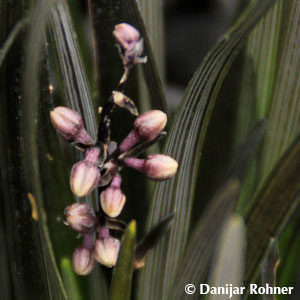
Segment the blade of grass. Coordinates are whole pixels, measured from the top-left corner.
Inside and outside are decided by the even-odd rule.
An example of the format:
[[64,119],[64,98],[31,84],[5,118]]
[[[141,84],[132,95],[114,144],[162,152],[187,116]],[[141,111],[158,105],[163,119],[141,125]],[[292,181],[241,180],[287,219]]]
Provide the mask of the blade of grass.
[[186,91],[168,137],[165,148],[165,152],[175,158],[179,163],[179,169],[176,177],[166,182],[157,184],[148,217],[148,228],[152,227],[162,216],[176,210],[176,217],[170,232],[162,242],[148,258],[145,268],[140,272],[138,287],[138,299],[155,299],[159,297],[165,298],[174,278],[176,267],[182,256],[188,235],[192,204],[194,197],[195,179],[198,169],[201,152],[206,130],[216,97],[227,71],[240,48],[250,32],[274,1],[254,1],[230,30],[217,44],[204,61],[193,77]]
[[110,300],[129,300],[131,295],[131,284],[134,265],[135,252],[136,242],[136,222],[132,221],[128,226],[122,238],[122,242],[120,251],[116,266],[115,266],[112,279],[110,290]]

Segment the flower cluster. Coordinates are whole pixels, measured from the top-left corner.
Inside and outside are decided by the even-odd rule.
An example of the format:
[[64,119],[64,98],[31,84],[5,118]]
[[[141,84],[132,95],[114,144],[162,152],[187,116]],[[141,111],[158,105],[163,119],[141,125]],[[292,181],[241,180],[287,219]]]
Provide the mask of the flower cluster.
[[[137,63],[146,63],[147,57],[141,57],[143,50],[143,42],[138,31],[130,25],[124,23],[115,26],[113,33],[117,42],[124,68],[124,73],[119,83],[118,91],[113,91],[108,103],[104,105],[101,111],[98,129],[98,137],[96,141],[91,138],[84,126],[81,116],[75,111],[66,107],[56,107],[50,114],[50,119],[58,134],[66,141],[71,143],[84,154],[84,159],[73,165],[70,177],[70,187],[73,193],[79,197],[87,196],[96,188],[101,187],[101,192],[99,196],[99,201],[102,211],[96,212],[86,203],[75,203],[68,206],[65,210],[65,223],[73,229],[81,234],[83,238],[82,245],[74,250],[73,257],[73,266],[76,273],[82,275],[88,275],[94,267],[96,261],[108,267],[113,267],[116,263],[120,246],[120,240],[111,235],[108,223],[102,220],[116,218],[121,213],[126,201],[126,197],[121,189],[122,179],[120,172],[125,167],[133,168],[143,173],[152,180],[165,180],[173,176],[177,170],[177,162],[167,155],[159,154],[148,155],[145,159],[137,158],[141,153],[158,140],[165,135],[164,129],[167,122],[166,114],[158,110],[152,110],[139,115],[133,101],[123,94],[123,86],[127,79],[130,68]],[[127,109],[133,114],[137,116],[132,129],[124,140],[118,144],[110,139],[110,116],[116,105]],[[97,232],[97,239],[93,238]]]

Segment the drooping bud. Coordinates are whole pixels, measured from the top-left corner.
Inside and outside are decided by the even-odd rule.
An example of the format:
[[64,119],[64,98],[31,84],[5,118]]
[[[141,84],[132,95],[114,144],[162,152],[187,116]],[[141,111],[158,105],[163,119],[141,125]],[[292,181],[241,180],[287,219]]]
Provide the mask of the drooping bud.
[[61,136],[61,137],[67,141],[72,142],[74,141],[86,145],[92,145],[93,141],[85,129],[83,123],[81,116],[75,111],[69,108],[60,106],[54,109],[54,110],[50,112],[50,118],[52,123],[56,130]]
[[128,166],[136,169],[146,174],[145,175],[154,180],[164,180],[170,178],[175,175],[178,167],[178,163],[174,159],[169,156],[161,154],[154,154],[149,156],[145,159],[138,159],[133,157],[125,158],[124,162]]
[[96,221],[95,213],[87,203],[75,203],[66,207],[65,211],[64,211],[66,218],[66,224],[72,228],[72,229],[77,231],[80,232],[85,232],[92,228],[95,225]]
[[[108,267],[112,267],[115,266],[117,260],[120,247],[120,241],[117,239],[110,236],[109,235],[107,228],[104,227],[104,228],[100,230],[98,239],[95,241],[94,250],[94,256],[97,261],[102,264]],[[105,230],[105,233],[101,231]]]
[[104,212],[110,217],[114,218],[118,216],[121,212],[125,203],[126,199],[126,197],[122,192],[120,188],[121,184],[121,178],[120,174],[116,174],[112,181],[110,186],[100,194],[100,200],[101,206]]
[[95,259],[94,259],[92,250],[89,249],[82,246],[81,247],[77,247],[73,253],[73,268],[76,274],[85,276],[86,275],[87,275],[92,271],[95,266]]
[[126,23],[122,23],[117,25],[116,24],[113,34],[117,42],[121,49],[122,53],[123,63],[125,66],[131,64],[140,63],[144,63],[147,61],[146,58],[141,58],[143,51],[143,39],[141,39],[138,31],[134,27]]
[[165,128],[167,121],[167,115],[163,112],[159,110],[151,110],[144,113],[137,117],[134,123],[134,128],[122,142],[120,146],[121,153],[127,151],[136,144],[139,140],[150,141],[154,140],[163,130]]
[[100,174],[99,170],[97,166],[97,160],[100,153],[100,149],[96,147],[87,150],[85,159],[79,162],[74,165],[71,171],[70,182],[71,189],[73,193],[79,197],[82,197],[87,195],[97,186],[100,179]]

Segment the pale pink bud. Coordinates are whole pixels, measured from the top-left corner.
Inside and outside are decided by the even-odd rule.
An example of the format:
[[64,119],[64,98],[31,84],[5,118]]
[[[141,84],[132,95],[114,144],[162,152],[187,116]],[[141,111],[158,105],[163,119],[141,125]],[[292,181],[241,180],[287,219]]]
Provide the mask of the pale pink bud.
[[87,150],[85,159],[79,162],[74,165],[71,171],[70,182],[71,189],[73,193],[79,197],[82,197],[87,195],[97,186],[100,179],[100,174],[99,170],[97,166],[97,160],[100,152],[99,148],[95,147]]
[[138,117],[136,119],[134,123],[134,127],[142,139],[148,141],[154,140],[162,131],[165,127],[167,122],[167,115],[163,112],[159,110],[151,110],[149,111],[144,113]]
[[122,192],[120,188],[121,182],[121,177],[118,173],[113,179],[110,186],[100,194],[100,200],[101,206],[103,210],[108,216],[113,218],[118,216],[121,212],[125,203],[126,199],[126,197]]
[[115,31],[114,29],[113,34],[116,40],[123,50],[127,51],[131,51],[135,48],[137,43],[140,39],[140,35],[138,31],[132,26],[128,24],[124,23],[122,23],[115,26]]
[[124,66],[141,63],[147,63],[147,57],[139,57],[143,54],[144,46],[143,39],[141,39],[138,31],[134,27],[130,25],[125,23],[120,24],[116,25],[113,34],[122,51],[121,56],[122,57]]
[[122,142],[120,145],[121,152],[125,152],[135,145],[141,139],[145,141],[152,141],[162,132],[166,125],[167,121],[167,115],[163,112],[159,110],[151,110],[144,113],[137,117],[134,123],[134,128]]
[[94,255],[96,260],[100,263],[108,267],[112,267],[115,266],[117,260],[120,247],[120,241],[117,239],[110,236],[108,237],[103,238],[99,238],[95,241],[94,250]]
[[94,212],[87,203],[75,203],[66,207],[65,211],[64,211],[66,218],[66,224],[72,228],[73,229],[79,232],[84,232],[90,229],[95,225],[96,221],[95,214]]
[[81,116],[75,111],[66,107],[61,106],[56,108],[50,112],[50,118],[53,125],[57,131],[61,136],[61,137],[67,141],[74,141],[86,145],[91,145],[93,142],[91,138],[84,128],[83,122]]
[[178,167],[178,163],[174,159],[169,156],[161,154],[154,154],[149,156],[145,159],[139,159],[131,157],[124,160],[125,164],[130,167],[134,168],[140,171],[145,173],[148,177],[154,180],[164,180],[174,176],[176,172]]
[[90,249],[83,247],[77,247],[73,253],[73,268],[76,274],[81,275],[87,275],[92,271],[95,266],[95,259],[94,259],[92,251]]

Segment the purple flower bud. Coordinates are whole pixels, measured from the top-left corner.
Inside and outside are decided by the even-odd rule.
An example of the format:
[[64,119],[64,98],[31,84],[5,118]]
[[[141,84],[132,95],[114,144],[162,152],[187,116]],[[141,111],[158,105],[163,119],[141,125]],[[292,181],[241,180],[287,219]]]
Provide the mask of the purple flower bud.
[[100,174],[99,170],[97,166],[97,160],[100,152],[99,148],[96,147],[86,150],[86,155],[85,159],[79,162],[74,165],[71,171],[70,182],[71,189],[73,193],[79,197],[82,197],[87,195],[97,186],[100,179]]
[[75,111],[66,107],[61,106],[56,108],[50,112],[50,118],[53,125],[57,131],[61,136],[61,137],[67,141],[74,141],[86,145],[92,145],[93,141],[85,129],[83,123],[81,116]]
[[87,275],[92,271],[95,266],[95,260],[93,256],[93,252],[89,249],[84,247],[77,247],[74,252],[73,255],[73,268],[76,274],[81,275]]
[[169,156],[161,154],[154,154],[149,156],[145,159],[139,159],[131,157],[124,160],[125,164],[130,167],[134,168],[140,171],[145,173],[145,175],[154,180],[164,180],[174,176],[176,172],[178,167],[178,163],[174,159]]
[[94,256],[97,261],[102,264],[108,267],[112,267],[115,266],[117,259],[120,247],[120,241],[117,239],[110,236],[103,238],[99,238],[95,241],[94,250]]
[[85,232],[92,228],[95,225],[96,221],[95,213],[94,212],[87,203],[75,203],[66,207],[66,208],[64,212],[66,217],[66,224],[72,228],[72,229],[77,231],[80,232]]
[[165,127],[167,122],[167,115],[163,112],[159,110],[151,110],[149,111],[144,113],[137,118],[136,119],[134,123],[134,127],[142,139],[148,141],[154,140],[162,131]]
[[147,59],[145,56],[144,58],[140,57],[142,55],[144,48],[143,41],[140,37],[139,33],[134,27],[130,25],[125,23],[120,24],[116,25],[113,34],[116,40],[122,51],[121,55],[125,66],[140,63],[147,63]]
[[117,42],[120,46],[120,47],[126,51],[128,51],[132,52],[134,48],[135,48],[137,43],[140,39],[140,35],[138,31],[132,26],[128,24],[124,23],[122,23],[115,26],[115,31],[114,29],[113,34]]
[[134,128],[122,142],[120,146],[121,153],[127,151],[142,139],[142,140],[147,141],[151,141],[155,139],[162,131],[165,127],[167,122],[167,115],[163,112],[159,110],[151,110],[144,113],[137,117],[134,123]]
[[120,188],[121,182],[121,177],[118,173],[113,179],[110,186],[104,191],[100,194],[100,200],[101,206],[103,210],[108,216],[113,218],[118,216],[120,214],[125,203],[126,197],[122,192]]

